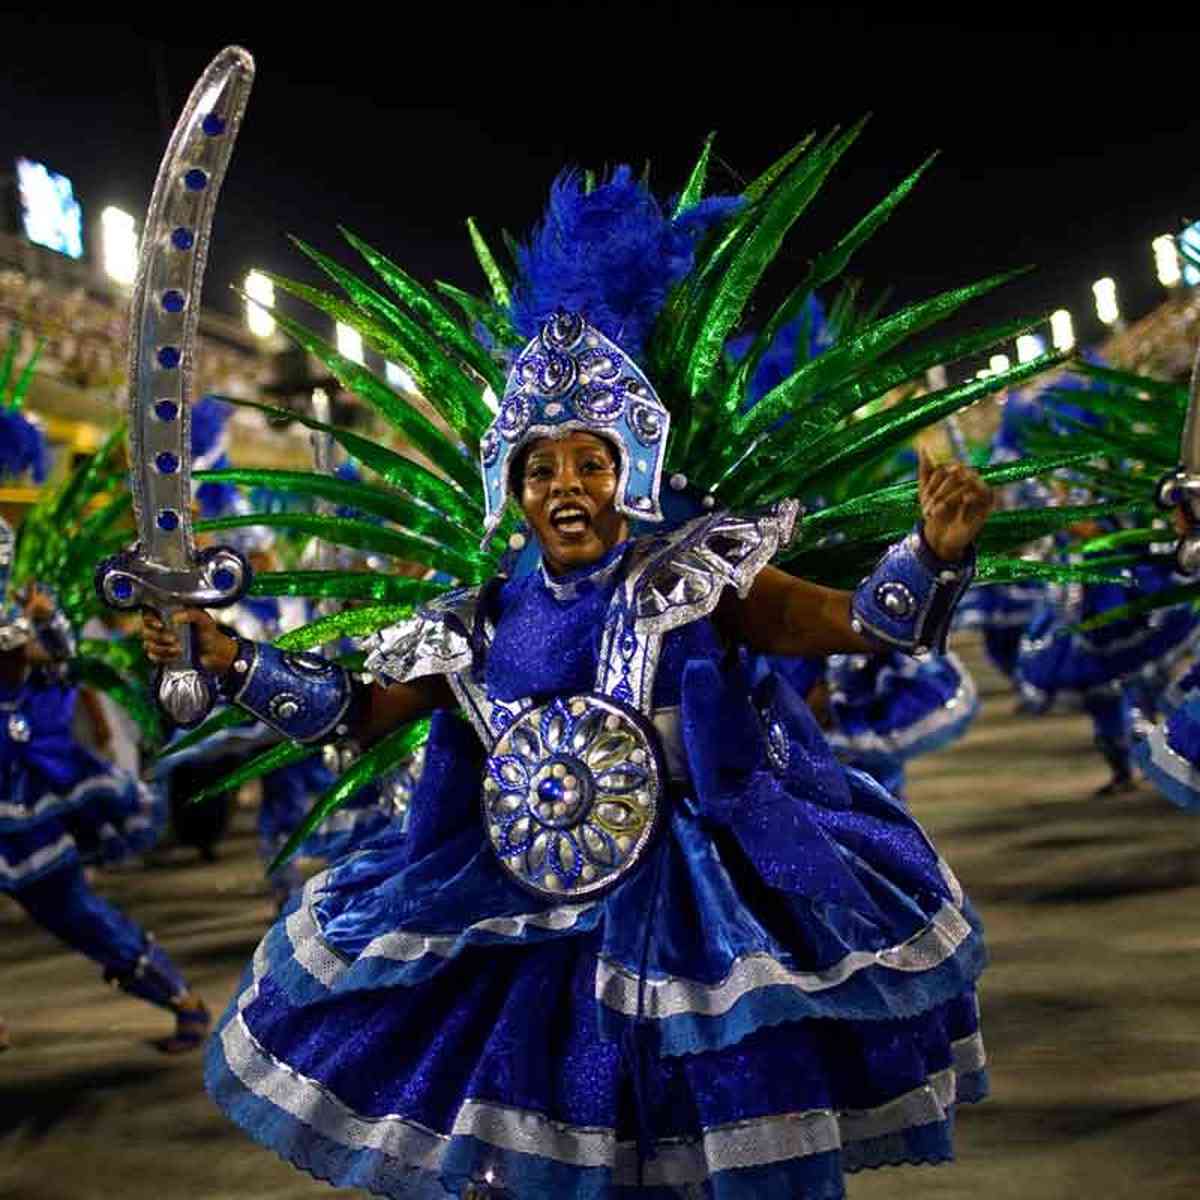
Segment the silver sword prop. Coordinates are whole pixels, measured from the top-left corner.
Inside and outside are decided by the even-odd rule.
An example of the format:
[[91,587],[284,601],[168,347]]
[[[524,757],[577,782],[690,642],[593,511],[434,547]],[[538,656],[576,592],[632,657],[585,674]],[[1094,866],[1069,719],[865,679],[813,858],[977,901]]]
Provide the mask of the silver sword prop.
[[[245,109],[255,70],[251,54],[234,45],[219,52],[195,86],[171,137],[157,175],[144,228],[130,312],[128,340],[128,401],[131,491],[139,541],[98,567],[95,582],[100,599],[117,610],[152,609],[165,621],[183,606],[222,607],[237,602],[249,585],[252,571],[240,553],[224,545],[197,552],[192,528],[190,418],[196,336],[204,271],[217,197]],[[156,686],[156,699],[173,721],[184,727],[198,723],[211,709],[216,697],[212,680],[192,662],[190,638],[179,657],[161,668]]]
[[1190,519],[1191,531],[1182,535],[1176,543],[1175,556],[1178,569],[1184,575],[1200,574],[1200,346],[1193,361],[1189,392],[1189,403],[1180,443],[1180,466],[1161,481],[1157,490],[1157,501],[1163,509],[1182,508]]

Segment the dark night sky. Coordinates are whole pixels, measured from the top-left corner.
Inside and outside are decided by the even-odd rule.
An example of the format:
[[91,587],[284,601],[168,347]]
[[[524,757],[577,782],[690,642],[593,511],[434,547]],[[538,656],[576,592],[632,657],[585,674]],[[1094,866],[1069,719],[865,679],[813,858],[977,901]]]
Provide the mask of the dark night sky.
[[1158,296],[1148,242],[1200,213],[1200,116],[1188,82],[1195,69],[1189,34],[1062,28],[1023,31],[947,24],[877,23],[861,12],[660,5],[640,11],[595,5],[585,10],[512,5],[483,20],[467,5],[413,18],[411,27],[367,24],[359,7],[336,29],[337,6],[324,3],[318,16],[267,19],[197,18],[188,34],[55,23],[33,17],[2,17],[6,64],[0,75],[0,163],[25,153],[70,176],[91,217],[107,202],[142,211],[168,130],[196,76],[219,46],[236,40],[255,53],[259,70],[242,136],[222,194],[206,292],[208,302],[235,311],[229,285],[253,265],[306,274],[282,235],[289,231],[335,251],[335,223],[345,223],[421,276],[479,285],[461,221],[474,213],[492,230],[524,231],[539,212],[546,186],[560,165],[652,160],[660,189],[678,187],[706,130],[718,129],[719,184],[750,176],[803,134],[873,112],[875,117],[789,245],[797,264],[825,245],[934,148],[942,158],[854,267],[871,288],[891,283],[902,300],[1025,262],[1040,268],[975,313],[985,319],[1068,306],[1083,337],[1096,332],[1088,284],[1103,273],[1116,276],[1129,315],[1147,310]]

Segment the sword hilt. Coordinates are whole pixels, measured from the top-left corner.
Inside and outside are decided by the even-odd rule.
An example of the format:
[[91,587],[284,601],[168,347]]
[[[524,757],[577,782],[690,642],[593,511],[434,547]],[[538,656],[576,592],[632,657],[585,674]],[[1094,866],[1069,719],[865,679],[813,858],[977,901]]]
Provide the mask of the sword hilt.
[[[157,703],[176,725],[186,728],[196,725],[210,713],[216,702],[217,692],[215,679],[195,663],[194,629],[178,630],[181,646],[180,654],[170,662],[160,666],[156,676],[154,690]],[[154,609],[166,625],[170,624],[173,613],[180,610],[176,607]]]
[[[181,570],[167,568],[142,558],[137,545],[100,563],[95,578],[96,592],[105,604],[120,611],[153,610],[169,626],[172,614],[186,607],[219,608],[233,604],[245,594],[254,573],[243,555],[229,547],[213,547],[198,555],[192,568]],[[197,724],[207,716],[218,698],[214,679],[195,663],[190,628],[178,657],[160,668],[155,683],[155,699],[174,723],[185,728]]]

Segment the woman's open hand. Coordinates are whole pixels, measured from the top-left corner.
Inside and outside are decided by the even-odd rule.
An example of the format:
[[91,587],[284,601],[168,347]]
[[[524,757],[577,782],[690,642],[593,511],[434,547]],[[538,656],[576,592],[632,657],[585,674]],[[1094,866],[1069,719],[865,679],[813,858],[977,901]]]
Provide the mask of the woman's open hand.
[[148,658],[158,665],[177,659],[181,652],[183,631],[180,627],[189,624],[195,631],[195,639],[200,666],[206,671],[219,676],[228,671],[236,655],[237,642],[223,633],[205,610],[189,608],[173,613],[170,625],[165,624],[155,613],[147,611],[143,615],[143,645]]
[[919,480],[918,497],[924,524],[925,538],[933,552],[945,562],[956,562],[977,538],[994,504],[993,491],[972,468],[960,463],[948,463],[937,467],[923,452],[919,459]]

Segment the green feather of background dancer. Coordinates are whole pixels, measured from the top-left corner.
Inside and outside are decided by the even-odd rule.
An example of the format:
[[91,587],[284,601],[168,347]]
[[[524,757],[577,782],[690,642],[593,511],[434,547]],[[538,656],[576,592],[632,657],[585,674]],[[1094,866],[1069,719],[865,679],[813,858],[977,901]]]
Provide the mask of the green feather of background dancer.
[[358,519],[302,513],[261,512],[209,519],[195,523],[196,532],[215,532],[259,526],[301,532],[344,547],[383,554],[447,571],[465,583],[480,583],[494,573],[496,559],[478,551],[464,552],[443,547],[416,536],[396,531]]
[[360,790],[410,758],[427,739],[430,723],[427,718],[396,729],[356,760],[326,792],[317,800],[269,867],[268,872],[276,870],[290,859],[308,836],[326,819],[335,812]]
[[435,509],[411,501],[398,492],[358,481],[343,480],[333,476],[317,475],[310,471],[246,468],[229,468],[213,471],[196,472],[197,481],[225,482],[244,487],[262,487],[295,496],[320,498],[339,505],[385,518],[412,534],[418,534],[452,550],[473,558],[477,555],[478,537],[449,522]]
[[321,753],[321,747],[305,743],[283,741],[260,753],[189,798],[187,803],[195,805],[227,792],[235,791],[245,784],[281,768],[302,762]]
[[37,363],[46,345],[46,339],[39,338],[33,351],[5,401],[4,392],[10,377],[20,337],[20,329],[18,325],[10,336],[10,344],[3,363],[0,367],[0,403],[4,403],[11,409],[20,409],[32,383]]
[[347,453],[384,479],[392,487],[416,500],[435,506],[446,518],[477,537],[482,529],[483,511],[481,499],[482,489],[477,480],[475,488],[468,492],[434,474],[418,463],[374,442],[333,425],[294,411],[253,401],[221,396],[221,400],[236,406],[255,409],[281,421],[295,421],[312,430],[330,434]]
[[14,322],[10,327],[6,346],[3,355],[0,359],[0,403],[8,407],[7,394],[8,383],[11,376],[19,346],[22,327],[19,323]]
[[481,494],[481,484],[474,467],[429,420],[394,392],[366,368],[344,357],[333,346],[298,322],[273,309],[269,309],[280,329],[324,364],[345,388],[353,392],[378,412],[408,441],[471,495]]

